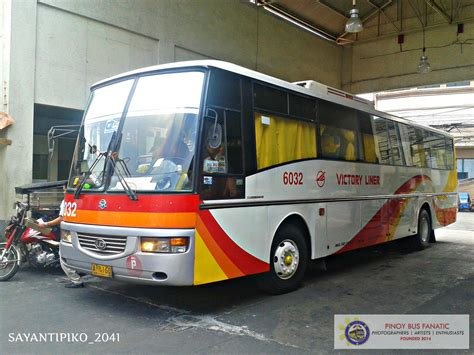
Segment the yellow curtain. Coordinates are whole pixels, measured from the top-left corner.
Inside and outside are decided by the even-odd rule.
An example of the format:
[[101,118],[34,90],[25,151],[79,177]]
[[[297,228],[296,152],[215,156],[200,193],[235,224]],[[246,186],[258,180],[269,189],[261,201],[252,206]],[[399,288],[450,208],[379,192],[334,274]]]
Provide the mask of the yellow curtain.
[[[266,167],[296,160],[316,157],[316,131],[314,123],[305,122],[273,116],[264,115],[259,113],[255,113],[255,124],[257,163],[258,170]],[[262,116],[269,117],[270,124],[262,124]]]
[[364,149],[364,153],[365,161],[373,163],[377,163],[378,162],[376,152],[374,138],[374,136],[370,134],[365,134],[364,132],[363,137]]

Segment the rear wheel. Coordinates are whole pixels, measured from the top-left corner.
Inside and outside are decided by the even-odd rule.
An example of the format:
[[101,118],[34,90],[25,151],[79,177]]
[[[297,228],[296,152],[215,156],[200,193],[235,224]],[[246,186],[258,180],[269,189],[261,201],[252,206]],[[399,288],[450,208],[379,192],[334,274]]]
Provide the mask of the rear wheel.
[[282,294],[296,289],[300,284],[303,278],[307,266],[308,254],[308,250],[306,240],[303,234],[299,228],[290,224],[282,226],[277,233],[272,244],[270,258],[270,271],[264,274],[258,275],[257,284],[260,289],[271,294]]
[[[19,268],[20,258],[21,257],[18,248],[13,245],[8,249],[2,259],[0,257],[0,281],[6,281],[12,278],[17,272]],[[5,249],[6,243],[0,243],[0,256],[2,255]]]
[[426,209],[422,209],[420,212],[418,222],[418,234],[402,239],[402,246],[411,251],[420,251],[428,247],[430,242],[432,242],[434,238],[434,234],[432,228],[430,215]]

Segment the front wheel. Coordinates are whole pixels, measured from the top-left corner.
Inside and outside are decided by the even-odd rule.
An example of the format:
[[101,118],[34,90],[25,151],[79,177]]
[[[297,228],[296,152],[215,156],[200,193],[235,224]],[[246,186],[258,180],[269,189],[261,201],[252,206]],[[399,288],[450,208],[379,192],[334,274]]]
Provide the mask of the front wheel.
[[307,266],[308,254],[308,250],[306,240],[303,234],[299,228],[293,225],[288,224],[282,226],[276,234],[271,248],[270,263],[270,271],[266,273],[257,276],[257,286],[262,290],[271,294],[282,294],[296,289],[300,284],[303,278]]
[[[20,260],[21,257],[19,249],[12,244],[5,254],[0,260],[0,281],[6,281],[12,278],[17,272],[19,268]],[[0,243],[0,256],[2,255],[5,249],[6,243]]]

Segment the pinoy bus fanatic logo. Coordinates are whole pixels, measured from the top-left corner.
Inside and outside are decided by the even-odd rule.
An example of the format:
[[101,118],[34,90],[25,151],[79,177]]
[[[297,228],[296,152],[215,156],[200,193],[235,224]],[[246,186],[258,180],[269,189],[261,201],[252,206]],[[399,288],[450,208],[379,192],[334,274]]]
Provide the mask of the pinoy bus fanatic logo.
[[317,175],[316,176],[316,182],[319,187],[323,187],[325,183],[325,176],[326,172],[324,171],[318,171]]
[[367,342],[368,338],[369,338],[370,332],[368,325],[364,322],[359,320],[353,320],[355,321],[348,322],[344,330],[344,336],[348,343],[354,345],[361,345]]
[[98,208],[99,207],[101,209],[105,209],[107,206],[107,201],[105,199],[101,199],[99,202]]

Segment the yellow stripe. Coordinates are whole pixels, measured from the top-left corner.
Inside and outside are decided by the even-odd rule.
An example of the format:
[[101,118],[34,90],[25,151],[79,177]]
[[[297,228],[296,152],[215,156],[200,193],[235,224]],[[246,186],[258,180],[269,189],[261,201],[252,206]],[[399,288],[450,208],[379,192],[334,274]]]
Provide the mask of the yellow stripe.
[[455,192],[457,187],[458,182],[457,179],[457,170],[453,170],[449,173],[448,178],[448,180],[443,190],[443,192]]
[[196,215],[194,212],[172,213],[156,213],[134,212],[99,211],[82,210],[78,210],[75,216],[67,216],[63,219],[67,222],[76,223],[117,226],[122,227],[166,228],[194,228],[196,223]]
[[228,279],[228,278],[215,259],[212,255],[202,239],[198,231],[196,231],[195,236],[195,247],[194,270],[194,284],[196,285],[208,283]]

